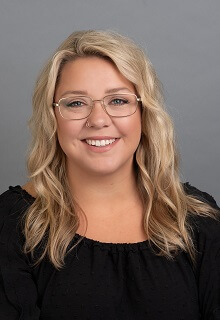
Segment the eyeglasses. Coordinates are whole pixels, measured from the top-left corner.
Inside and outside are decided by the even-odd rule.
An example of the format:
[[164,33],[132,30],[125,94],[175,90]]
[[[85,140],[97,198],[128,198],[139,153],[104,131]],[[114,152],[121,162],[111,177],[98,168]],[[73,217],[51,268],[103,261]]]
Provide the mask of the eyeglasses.
[[60,114],[64,119],[73,120],[78,120],[87,118],[91,113],[93,109],[95,101],[100,101],[104,110],[109,116],[114,117],[126,117],[131,115],[135,113],[137,109],[138,103],[142,100],[134,94],[122,93],[105,96],[103,99],[99,100],[94,100],[87,96],[72,96],[61,98],[57,103],[53,103],[53,106],[58,107]]

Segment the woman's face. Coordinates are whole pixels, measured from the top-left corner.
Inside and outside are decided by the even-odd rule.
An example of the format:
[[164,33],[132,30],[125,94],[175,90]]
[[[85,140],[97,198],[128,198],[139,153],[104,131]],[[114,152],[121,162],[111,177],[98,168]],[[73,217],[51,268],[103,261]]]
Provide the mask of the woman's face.
[[[57,132],[60,145],[67,158],[67,165],[74,170],[90,174],[96,174],[107,175],[122,170],[130,170],[132,167],[134,154],[139,144],[141,133],[141,116],[140,107],[138,106],[137,111],[131,116],[119,118],[111,117],[104,111],[100,102],[95,102],[92,112],[87,119],[75,120],[67,120],[61,117],[58,107],[55,107],[55,113],[57,121]],[[98,57],[83,57],[66,63],[63,67],[58,85],[55,94],[55,102],[64,97],[68,97],[72,91],[82,91],[85,95],[90,97],[95,100],[101,99],[114,89],[114,93],[135,93],[135,89],[132,83],[123,76],[111,62]],[[113,140],[114,142],[105,146],[92,146],[88,144],[88,140]],[[88,119],[90,127],[85,126]]]

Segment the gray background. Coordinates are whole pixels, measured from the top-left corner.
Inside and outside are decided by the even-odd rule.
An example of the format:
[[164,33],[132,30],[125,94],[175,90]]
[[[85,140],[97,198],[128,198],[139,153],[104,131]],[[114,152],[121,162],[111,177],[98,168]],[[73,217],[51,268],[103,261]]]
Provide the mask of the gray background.
[[220,0],[125,0],[37,0],[0,0],[0,94],[1,102],[0,125],[0,144],[1,148],[0,167],[0,192],[4,191],[10,185],[23,184],[26,180],[25,160],[29,138],[27,121],[31,114],[31,101],[32,91],[36,77],[43,64],[60,43],[73,31],[83,29],[112,29],[132,38],[146,50],[164,86],[164,92],[168,109],[174,120],[177,134],[178,144],[182,159],[181,169],[182,179],[210,193],[220,202],[220,173],[219,169],[220,155],[220,112],[219,108],[220,74],[219,62],[220,52]]

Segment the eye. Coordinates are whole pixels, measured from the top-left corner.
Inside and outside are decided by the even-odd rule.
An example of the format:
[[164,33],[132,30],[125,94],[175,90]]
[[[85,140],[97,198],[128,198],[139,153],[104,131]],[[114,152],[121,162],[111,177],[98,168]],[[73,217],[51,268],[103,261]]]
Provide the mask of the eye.
[[62,100],[62,102],[63,106],[67,108],[71,108],[73,109],[80,108],[90,105],[90,102],[88,98],[86,97],[69,97]]
[[127,104],[130,102],[126,99],[122,98],[115,98],[111,100],[111,102],[110,100],[108,104],[111,105],[117,105],[115,106],[119,105],[122,105]]
[[76,100],[72,100],[74,101],[67,101],[65,104],[66,107],[81,107],[86,104],[82,101]]

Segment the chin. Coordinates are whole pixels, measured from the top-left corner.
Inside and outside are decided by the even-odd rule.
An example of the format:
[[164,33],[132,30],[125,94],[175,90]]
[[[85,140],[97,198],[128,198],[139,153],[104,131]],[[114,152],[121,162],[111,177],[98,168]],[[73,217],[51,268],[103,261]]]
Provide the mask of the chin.
[[118,168],[110,168],[102,167],[104,168],[98,167],[100,168],[92,168],[89,170],[87,172],[93,175],[95,174],[96,175],[102,177],[100,176],[105,176],[109,175],[114,174],[119,171],[116,169]]
[[112,161],[109,163],[103,163],[97,162],[96,166],[94,167],[87,168],[87,172],[92,174],[96,174],[98,176],[107,176],[117,174],[123,174],[126,172],[130,172],[130,168],[133,167],[132,164],[134,162],[130,161],[123,163],[115,163]]

